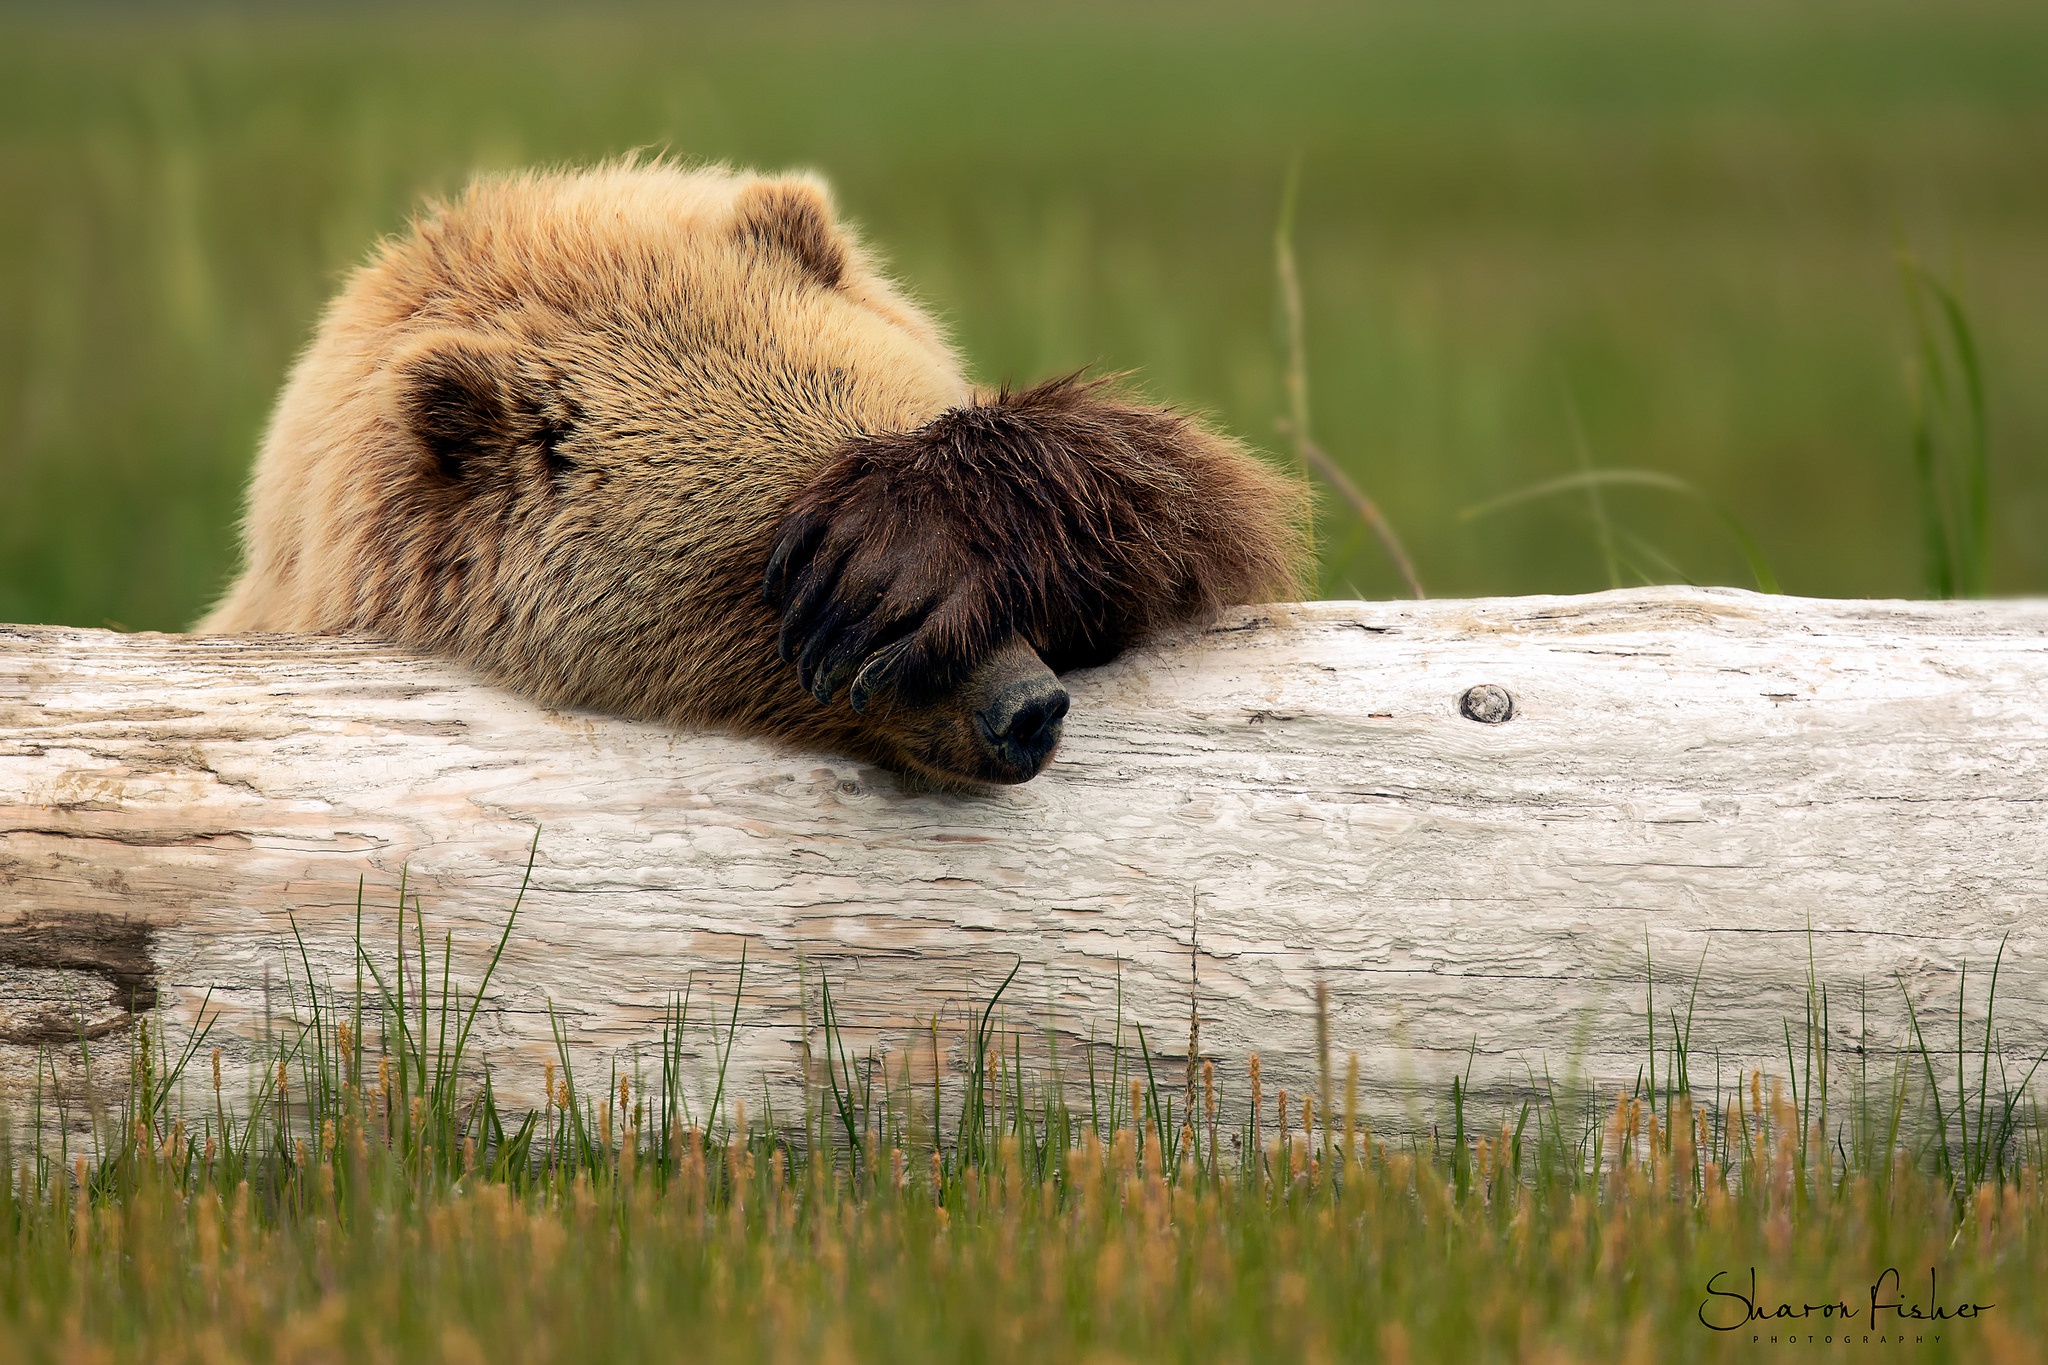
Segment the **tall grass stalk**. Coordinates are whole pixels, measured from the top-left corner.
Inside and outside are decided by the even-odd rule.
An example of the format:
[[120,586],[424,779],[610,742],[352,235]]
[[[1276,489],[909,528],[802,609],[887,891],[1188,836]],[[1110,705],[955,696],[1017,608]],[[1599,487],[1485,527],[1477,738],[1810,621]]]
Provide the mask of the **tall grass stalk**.
[[1903,247],[1897,260],[1914,340],[1907,366],[1912,458],[1920,517],[1927,588],[1936,598],[1977,597],[1987,592],[1991,533],[1988,421],[1984,382],[1977,344],[1966,313],[1956,294]]
[[[1744,558],[1758,590],[1773,594],[1783,591],[1761,547],[1732,509],[1681,478],[1658,471],[1628,468],[1598,468],[1587,465],[1577,472],[1548,479],[1459,510],[1460,521],[1475,520],[1515,506],[1571,492],[1588,492],[1608,487],[1640,487],[1672,493],[1705,507],[1722,526]],[[1613,534],[1604,505],[1596,502],[1594,516],[1604,555],[1614,555]],[[1655,576],[1636,571],[1645,583],[1656,581]],[[1581,449],[1582,462],[1590,458]]]
[[1427,596],[1410,555],[1380,507],[1316,442],[1311,423],[1302,294],[1293,246],[1293,230],[1299,190],[1300,164],[1298,159],[1290,165],[1275,235],[1275,254],[1278,291],[1287,340],[1287,361],[1284,378],[1289,413],[1279,424],[1282,434],[1290,440],[1300,461],[1333,488],[1373,533],[1415,600]]

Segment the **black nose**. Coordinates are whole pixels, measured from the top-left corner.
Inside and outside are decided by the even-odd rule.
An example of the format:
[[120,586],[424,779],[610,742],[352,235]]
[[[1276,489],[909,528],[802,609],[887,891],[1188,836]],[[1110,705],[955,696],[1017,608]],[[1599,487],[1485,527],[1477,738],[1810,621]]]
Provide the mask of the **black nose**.
[[1049,672],[1020,679],[1002,690],[975,718],[980,736],[998,761],[1019,774],[1018,780],[1028,779],[1041,769],[1059,743],[1070,696]]

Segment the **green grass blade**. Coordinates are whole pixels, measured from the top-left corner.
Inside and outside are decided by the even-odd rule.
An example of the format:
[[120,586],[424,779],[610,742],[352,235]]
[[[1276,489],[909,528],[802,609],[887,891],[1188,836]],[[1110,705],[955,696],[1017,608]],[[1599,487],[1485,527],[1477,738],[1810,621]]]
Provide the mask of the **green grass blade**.
[[1775,594],[1783,591],[1761,548],[1734,511],[1681,478],[1659,471],[1630,468],[1601,468],[1553,477],[1461,509],[1457,515],[1460,521],[1472,521],[1526,503],[1595,486],[1634,486],[1669,492],[1697,502],[1709,510],[1723,526],[1743,556],[1759,591]]

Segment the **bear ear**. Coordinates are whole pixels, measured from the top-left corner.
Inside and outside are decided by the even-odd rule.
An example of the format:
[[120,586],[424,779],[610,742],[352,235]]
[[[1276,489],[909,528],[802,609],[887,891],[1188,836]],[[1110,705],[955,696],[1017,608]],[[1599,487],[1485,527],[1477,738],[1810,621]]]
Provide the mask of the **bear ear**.
[[538,423],[537,409],[526,391],[516,351],[508,341],[450,330],[431,334],[413,343],[394,361],[395,403],[401,425],[416,438],[444,477],[458,482],[500,465],[507,453],[531,436]]
[[753,245],[788,253],[818,282],[832,289],[840,285],[847,268],[847,249],[833,222],[831,204],[823,186],[810,179],[787,178],[754,182],[741,191],[735,206],[734,236]]

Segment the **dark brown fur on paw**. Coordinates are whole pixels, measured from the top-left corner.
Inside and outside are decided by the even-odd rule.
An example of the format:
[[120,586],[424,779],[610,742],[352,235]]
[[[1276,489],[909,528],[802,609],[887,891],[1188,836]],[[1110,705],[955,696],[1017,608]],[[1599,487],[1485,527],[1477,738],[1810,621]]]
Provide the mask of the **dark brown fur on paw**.
[[1247,460],[1236,446],[1176,413],[1123,400],[1104,382],[1069,376],[952,411],[916,431],[852,439],[802,490],[779,524],[764,580],[765,596],[781,613],[780,651],[821,704],[846,685],[857,711],[890,689],[913,699],[952,690],[1003,640],[1020,635],[1056,671],[1105,662],[1162,627],[1207,616],[1224,605],[1295,590],[1300,551],[1293,488]]

